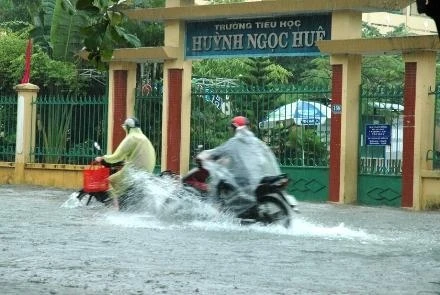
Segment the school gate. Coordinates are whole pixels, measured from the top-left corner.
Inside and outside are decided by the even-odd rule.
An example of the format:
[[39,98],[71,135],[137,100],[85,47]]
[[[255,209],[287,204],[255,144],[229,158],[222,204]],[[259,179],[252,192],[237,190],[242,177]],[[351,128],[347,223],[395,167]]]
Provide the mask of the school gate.
[[[135,82],[136,62],[164,60],[161,151],[161,169],[169,169],[185,173],[190,165],[191,103],[191,59],[196,58],[213,58],[239,56],[299,55],[324,53],[331,56],[332,73],[331,116],[331,132],[329,158],[328,193],[325,199],[332,202],[347,203],[359,202],[369,204],[377,203],[412,208],[418,210],[439,202],[437,179],[440,175],[432,172],[432,162],[425,160],[425,154],[432,148],[434,107],[434,100],[429,97],[429,88],[434,88],[435,66],[435,55],[439,48],[438,38],[434,36],[424,36],[380,39],[361,39],[361,16],[364,11],[385,11],[404,8],[409,2],[405,0],[381,1],[344,1],[340,0],[324,1],[306,1],[276,0],[256,2],[197,6],[190,0],[167,0],[165,8],[126,10],[127,17],[135,20],[162,21],[165,25],[165,44],[161,47],[116,50],[110,63],[109,119],[108,146],[111,151],[122,138],[123,134],[118,134],[119,120],[134,113]],[[403,144],[401,170],[396,175],[396,184],[392,189],[382,188],[382,192],[365,184],[376,180],[363,179],[363,164],[381,168],[395,166],[398,161],[387,161],[385,152],[370,159],[360,147],[362,133],[370,148],[391,147],[385,139],[391,136],[393,121],[384,123],[382,127],[374,122],[361,121],[360,74],[362,54],[383,54],[384,52],[402,53],[405,61],[403,127]],[[294,180],[310,172],[295,171]],[[362,122],[362,128],[353,128]]]

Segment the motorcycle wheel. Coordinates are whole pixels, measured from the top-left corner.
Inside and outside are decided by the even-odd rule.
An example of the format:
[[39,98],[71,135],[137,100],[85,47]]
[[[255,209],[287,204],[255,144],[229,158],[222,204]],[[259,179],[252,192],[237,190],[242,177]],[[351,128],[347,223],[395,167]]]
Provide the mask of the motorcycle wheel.
[[267,225],[269,224],[282,225],[287,228],[290,226],[291,217],[290,210],[285,203],[278,198],[280,197],[275,194],[269,194],[260,198],[257,208],[257,215],[258,213],[257,221]]

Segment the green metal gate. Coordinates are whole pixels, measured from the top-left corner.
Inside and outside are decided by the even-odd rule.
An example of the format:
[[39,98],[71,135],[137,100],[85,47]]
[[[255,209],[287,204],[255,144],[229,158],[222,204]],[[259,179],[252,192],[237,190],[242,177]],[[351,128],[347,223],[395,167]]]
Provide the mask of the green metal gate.
[[393,88],[389,88],[367,89],[361,86],[360,109],[359,169],[358,186],[358,195],[357,199],[359,204],[370,205],[383,205],[400,207],[402,194],[402,165],[403,143],[403,87]]
[[[234,81],[215,79],[193,79],[191,105],[190,150],[193,154],[201,144],[205,150],[215,147],[226,141],[231,135],[228,127],[232,117],[236,115],[245,115],[250,119],[252,128],[256,135],[270,146],[274,152],[281,166],[282,171],[288,174],[291,180],[289,187],[289,192],[295,195],[297,199],[311,201],[326,201],[328,197],[328,188],[329,170],[328,166],[330,135],[330,109],[328,105],[331,92],[327,89],[302,89],[289,85],[281,85],[262,87],[251,87],[235,84]],[[157,152],[157,169],[160,169],[162,114],[162,86],[160,83],[145,90],[139,88],[136,93],[135,113],[140,120],[142,129],[152,142]],[[319,123],[306,122],[299,125],[294,122],[291,104],[303,101],[309,102],[324,109],[323,114]],[[311,120],[316,119],[312,115]]]
[[[238,115],[245,115],[250,119],[252,129],[257,136],[269,145],[274,152],[281,166],[282,171],[288,174],[291,180],[288,190],[299,200],[316,201],[328,201],[328,188],[329,170],[328,166],[330,135],[330,107],[328,107],[331,93],[329,89],[309,89],[299,88],[292,85],[274,85],[262,87],[252,87],[241,85],[218,85],[213,81],[204,81],[204,83],[193,83],[192,94],[191,137],[191,151],[201,144],[204,149],[212,148],[224,142],[231,136],[228,126],[232,117]],[[303,121],[299,122],[298,117],[297,105],[303,103],[309,103],[323,111],[319,116],[311,112],[303,115]]]
[[162,103],[163,97],[162,86],[161,82],[151,86],[145,92],[145,88],[136,89],[135,110],[135,115],[140,121],[141,128],[146,136],[151,140],[156,152],[156,172],[160,171],[161,164],[162,120]]

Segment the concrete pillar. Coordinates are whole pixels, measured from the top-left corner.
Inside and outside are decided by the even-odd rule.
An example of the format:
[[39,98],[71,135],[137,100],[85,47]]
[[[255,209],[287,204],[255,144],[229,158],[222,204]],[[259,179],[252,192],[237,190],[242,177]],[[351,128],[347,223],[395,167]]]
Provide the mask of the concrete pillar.
[[331,61],[333,68],[332,107],[331,130],[332,136],[330,150],[330,196],[329,200],[333,202],[346,203],[352,203],[356,201],[357,195],[358,158],[358,146],[359,130],[358,126],[359,118],[359,91],[361,80],[361,55],[341,55],[339,56],[332,56]]
[[35,145],[36,115],[36,111],[35,107],[32,103],[37,97],[39,87],[30,83],[16,85],[14,88],[17,92],[18,96],[17,107],[17,117],[16,140],[15,169],[14,179],[16,184],[24,183],[24,172],[25,164],[30,162],[31,147]]
[[426,155],[433,146],[434,126],[433,122],[435,109],[435,99],[428,93],[435,88],[436,66],[436,52],[432,51],[419,51],[404,54],[405,68],[404,118],[403,121],[403,149],[402,200],[402,207],[412,208],[416,210],[420,210],[422,206],[421,196],[423,196],[421,171],[431,168],[431,161],[426,161]]
[[[356,201],[357,197],[358,153],[358,144],[359,132],[358,128],[359,116],[359,89],[361,81],[361,63],[362,59],[360,55],[348,55],[342,54],[331,56],[331,63],[333,68],[332,89],[332,107],[331,130],[330,160],[329,201],[341,203],[352,203]],[[351,39],[361,37],[362,20],[362,13],[354,11],[338,11],[332,13],[332,29],[331,36],[332,40]]]
[[[161,160],[162,170],[172,170],[181,174],[187,173],[189,166],[191,99],[191,87],[192,65],[191,61],[185,61],[184,57],[185,45],[185,25],[183,21],[177,20],[168,20],[164,22],[165,28],[165,37],[164,46],[180,47],[180,53],[177,59],[164,62],[163,112],[162,117],[162,156]],[[166,0],[166,7],[175,7],[193,5],[194,0]]]
[[357,11],[336,11],[332,13],[332,19],[331,40],[337,40],[354,39],[361,38],[362,34],[362,13]]
[[110,62],[109,67],[108,115],[108,124],[107,153],[112,153],[116,148],[125,136],[125,131],[120,127],[126,118],[126,117],[134,115],[136,79],[137,64],[132,62]]

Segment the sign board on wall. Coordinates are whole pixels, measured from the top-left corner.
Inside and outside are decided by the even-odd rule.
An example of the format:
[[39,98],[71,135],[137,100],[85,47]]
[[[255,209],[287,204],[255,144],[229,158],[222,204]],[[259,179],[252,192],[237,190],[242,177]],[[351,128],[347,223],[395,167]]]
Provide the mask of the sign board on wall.
[[391,145],[391,125],[387,124],[368,124],[367,123],[365,132],[366,134],[366,145],[380,146]]
[[321,40],[331,40],[331,14],[305,14],[299,15],[246,19],[221,20],[205,21],[190,21],[186,23],[186,40],[185,44],[186,48],[186,58],[211,58],[245,56],[302,56],[319,55],[319,50],[316,45],[316,41]]

